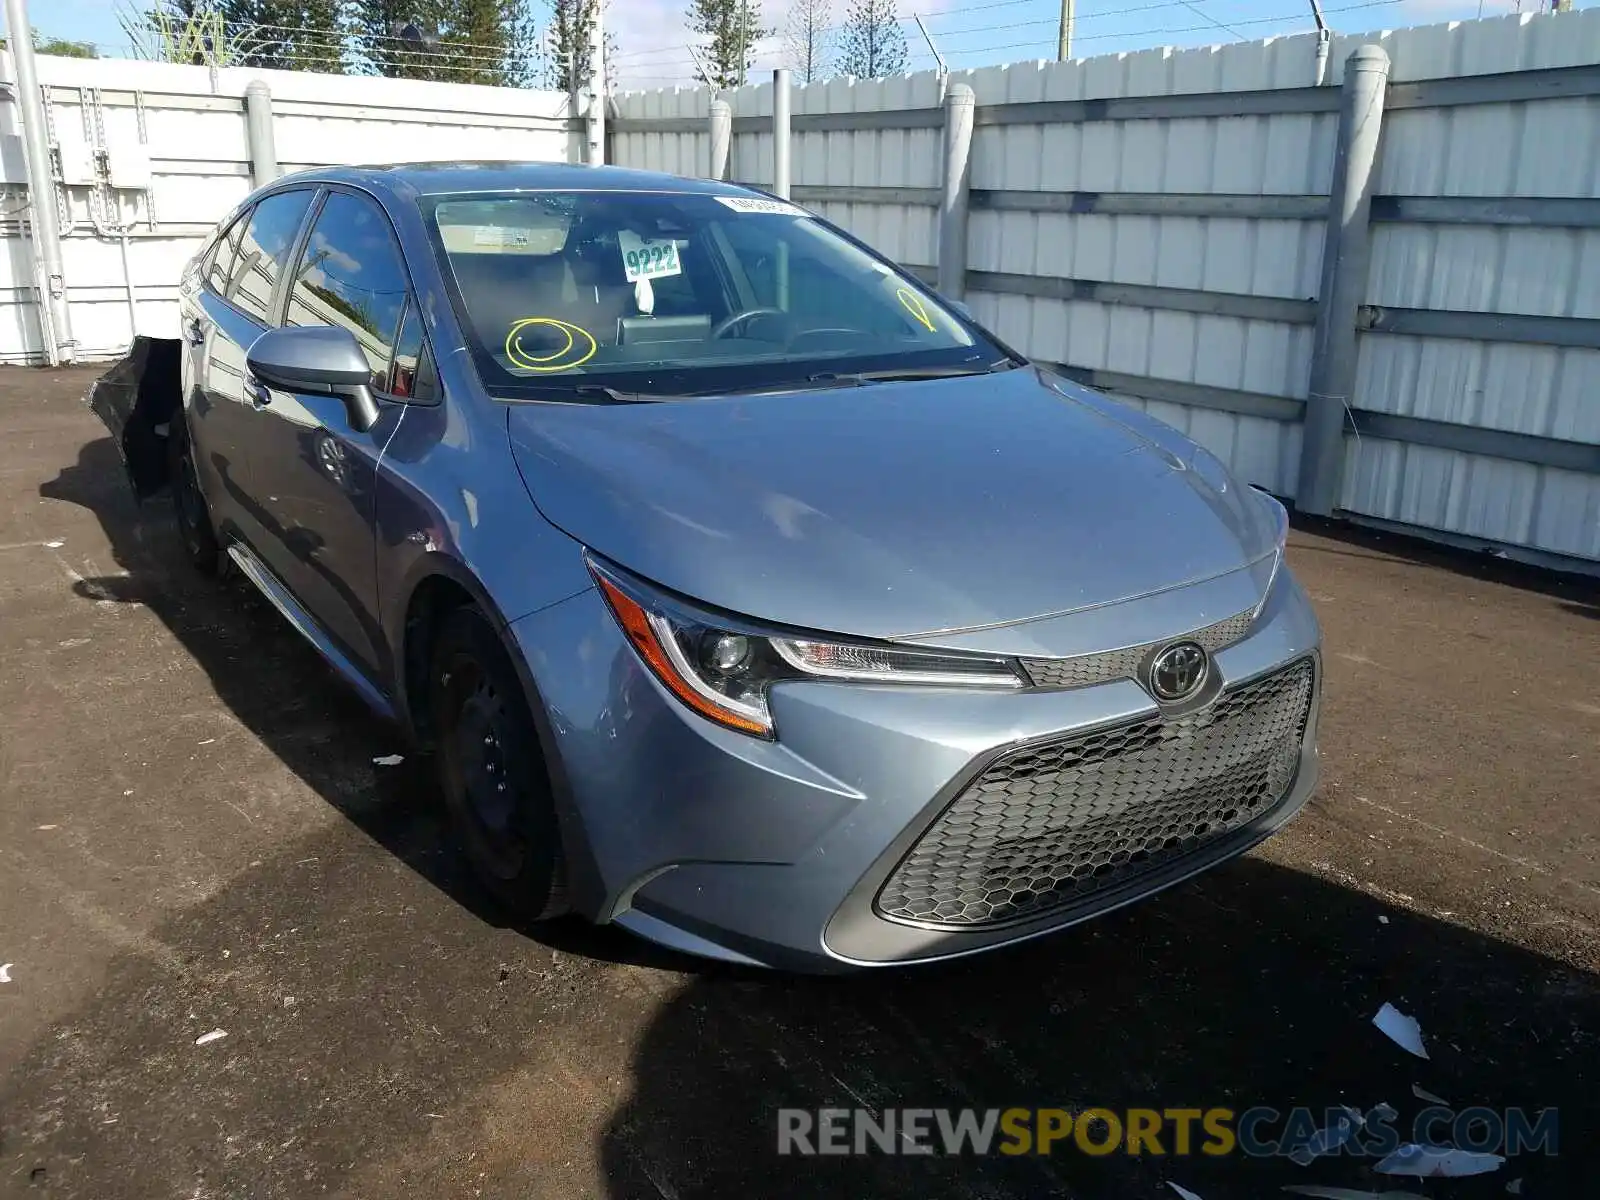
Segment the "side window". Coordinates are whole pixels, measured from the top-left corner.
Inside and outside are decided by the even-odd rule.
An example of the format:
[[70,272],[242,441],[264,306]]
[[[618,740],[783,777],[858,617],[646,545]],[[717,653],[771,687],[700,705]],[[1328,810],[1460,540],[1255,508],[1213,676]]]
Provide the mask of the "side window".
[[373,201],[345,192],[331,192],[316,217],[295,276],[286,319],[288,325],[330,325],[349,329],[365,352],[373,371],[372,387],[381,391],[389,391],[389,369],[408,289],[407,276],[387,219]]
[[424,334],[422,321],[415,304],[408,306],[395,344],[394,357],[387,390],[393,396],[418,404],[431,404],[437,401],[437,382],[431,357]]
[[208,257],[205,278],[206,282],[211,289],[220,295],[226,295],[236,259],[238,240],[247,223],[249,214],[241,214],[215,243]]
[[224,293],[239,309],[263,324],[268,324],[274,286],[280,276],[313,193],[303,189],[272,195],[259,202],[250,217],[239,244],[238,255],[229,287]]

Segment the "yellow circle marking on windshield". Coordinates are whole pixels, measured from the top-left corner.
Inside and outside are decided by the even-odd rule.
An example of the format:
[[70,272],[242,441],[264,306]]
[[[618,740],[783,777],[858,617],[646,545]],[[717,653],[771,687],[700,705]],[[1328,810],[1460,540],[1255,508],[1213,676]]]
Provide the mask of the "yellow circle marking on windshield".
[[[507,357],[516,367],[535,372],[555,372],[573,369],[585,363],[597,353],[598,345],[593,335],[580,326],[554,318],[544,317],[527,317],[513,322],[506,337],[505,348]],[[551,354],[537,357],[522,349],[520,342],[522,331],[533,326],[545,326],[557,329],[566,335],[566,344]],[[587,344],[587,349],[579,353],[579,337]]]
[[930,332],[935,332],[935,327],[921,298],[904,287],[900,287],[895,290],[897,298],[902,306],[920,323]]

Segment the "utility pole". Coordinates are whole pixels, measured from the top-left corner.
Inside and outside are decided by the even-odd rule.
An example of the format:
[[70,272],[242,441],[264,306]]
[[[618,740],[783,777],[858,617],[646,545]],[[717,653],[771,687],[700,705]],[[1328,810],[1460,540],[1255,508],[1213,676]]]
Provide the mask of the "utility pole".
[[588,51],[589,83],[589,107],[587,128],[588,146],[587,162],[591,165],[605,165],[605,114],[607,86],[604,49],[603,10],[602,0],[589,0],[592,5],[592,19],[590,23]]
[[1068,61],[1071,56],[1075,22],[1076,0],[1062,0],[1059,29],[1058,46],[1058,61]]
[[747,53],[746,42],[749,26],[749,13],[748,0],[741,0],[739,12],[738,67],[738,86],[743,87],[746,82],[746,67]]

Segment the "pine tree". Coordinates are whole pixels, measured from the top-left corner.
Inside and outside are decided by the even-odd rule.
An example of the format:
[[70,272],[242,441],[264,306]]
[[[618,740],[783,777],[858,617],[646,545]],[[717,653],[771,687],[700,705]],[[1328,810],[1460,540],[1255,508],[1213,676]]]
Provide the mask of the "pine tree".
[[840,74],[860,78],[877,78],[902,73],[907,65],[908,54],[906,41],[894,0],[852,0],[844,26],[842,37],[843,46],[837,66]]
[[710,44],[703,48],[695,77],[713,88],[731,88],[744,83],[755,55],[755,42],[772,35],[773,30],[762,25],[758,0],[691,0],[686,18],[692,31],[712,38]]
[[347,7],[347,32],[359,61],[359,72],[398,78],[425,79],[449,79],[453,76],[442,48],[409,45],[396,37],[395,30],[409,23],[420,30],[441,33],[448,25],[453,5],[447,0],[351,0]]
[[798,82],[805,85],[826,78],[826,65],[833,41],[833,31],[830,26],[831,0],[795,0],[789,11],[785,34],[786,59]]
[[[554,90],[572,92],[588,87],[590,82],[589,45],[596,0],[549,0],[550,16],[545,35],[541,79],[544,86]],[[604,34],[607,83],[609,89],[616,81],[617,42],[608,22]]]
[[[506,86],[527,86],[535,81],[540,48],[530,0],[346,0],[348,35],[366,72],[394,77]],[[395,31],[410,26],[425,36],[421,43],[402,40]]]
[[343,35],[340,26],[340,0],[223,0],[220,4],[224,25],[240,50],[234,65],[267,69],[302,70],[335,73],[344,73]]

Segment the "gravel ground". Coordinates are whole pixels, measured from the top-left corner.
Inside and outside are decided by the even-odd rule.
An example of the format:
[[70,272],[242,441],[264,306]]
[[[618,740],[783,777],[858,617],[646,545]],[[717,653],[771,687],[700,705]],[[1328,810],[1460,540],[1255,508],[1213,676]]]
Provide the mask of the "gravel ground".
[[[79,401],[91,372],[0,371],[0,964],[0,1197],[486,1197],[1170,1197],[1169,1179],[1210,1200],[1268,1196],[1288,1182],[1403,1189],[1350,1156],[1299,1167],[1276,1159],[1141,1157],[780,1159],[774,1153],[778,1106],[1275,1106],[1391,1103],[1406,1124],[1420,1107],[1413,1083],[1465,1106],[1560,1108],[1560,1155],[1517,1158],[1492,1177],[1410,1186],[1435,1197],[1498,1197],[1514,1177],[1531,1200],[1593,1193],[1600,1116],[1600,597],[1592,587],[1390,537],[1298,528],[1290,554],[1326,625],[1325,780],[1305,814],[1258,851],[1152,901],[1027,947],[949,966],[816,981],[704,966],[584,925],[509,928],[444,841],[424,761],[377,767],[374,757],[407,752],[396,732],[374,721],[246,584],[202,582],[182,566],[166,505],[133,506],[106,435]],[[1368,1023],[1384,1000],[1420,1018],[1432,1059],[1407,1057]]]

